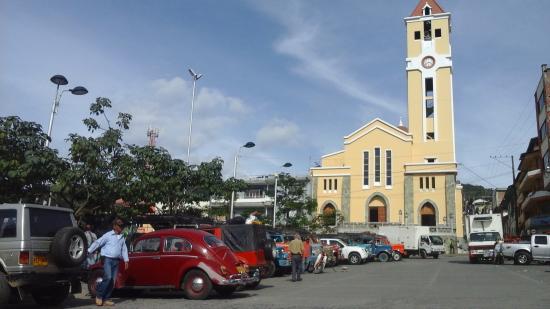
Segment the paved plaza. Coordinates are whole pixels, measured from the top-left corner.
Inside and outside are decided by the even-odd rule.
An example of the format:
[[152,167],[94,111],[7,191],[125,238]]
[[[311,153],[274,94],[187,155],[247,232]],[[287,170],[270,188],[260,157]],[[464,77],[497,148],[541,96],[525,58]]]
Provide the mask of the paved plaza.
[[[303,282],[291,283],[288,276],[277,277],[264,280],[257,290],[237,292],[230,298],[222,298],[213,293],[209,299],[204,301],[189,301],[178,292],[148,292],[137,297],[115,298],[116,308],[309,308],[547,308],[550,301],[550,265],[515,266],[509,261],[504,265],[481,264],[469,265],[466,256],[443,257],[437,260],[413,258],[397,262],[381,263],[375,262],[357,266],[345,265],[327,269],[326,274],[305,274]],[[96,308],[91,299],[83,294],[79,294],[64,303],[64,308]],[[28,298],[25,303],[11,308],[39,308]]]

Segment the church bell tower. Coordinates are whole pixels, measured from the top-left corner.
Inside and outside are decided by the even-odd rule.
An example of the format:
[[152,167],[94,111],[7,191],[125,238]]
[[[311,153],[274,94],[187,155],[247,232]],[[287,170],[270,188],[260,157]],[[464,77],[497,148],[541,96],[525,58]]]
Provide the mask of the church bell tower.
[[445,12],[435,0],[421,0],[412,13],[410,17],[405,18],[407,37],[407,55],[406,62],[408,97],[408,121],[409,131],[413,136],[413,145],[412,158],[414,163],[439,162],[456,162],[455,154],[452,75],[452,63],[450,37],[451,32],[450,13]]

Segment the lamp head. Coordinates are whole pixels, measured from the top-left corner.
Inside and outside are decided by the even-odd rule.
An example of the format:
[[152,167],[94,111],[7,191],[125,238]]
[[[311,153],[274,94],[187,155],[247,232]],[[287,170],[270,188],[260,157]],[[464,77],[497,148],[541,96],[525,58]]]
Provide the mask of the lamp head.
[[85,87],[81,86],[78,86],[74,88],[68,90],[74,95],[84,95],[88,93],[88,91]]
[[243,144],[243,147],[248,148],[250,148],[255,147],[255,143],[251,142],[247,142],[244,146]]
[[62,75],[55,75],[50,78],[51,82],[59,86],[62,85],[66,85],[68,84],[68,80]]
[[288,162],[284,164],[283,163],[283,167],[287,168],[292,166],[293,165],[289,162]]
[[199,79],[203,76],[202,74],[198,74],[195,72],[190,68],[191,69],[188,69],[189,72],[192,77],[195,81]]

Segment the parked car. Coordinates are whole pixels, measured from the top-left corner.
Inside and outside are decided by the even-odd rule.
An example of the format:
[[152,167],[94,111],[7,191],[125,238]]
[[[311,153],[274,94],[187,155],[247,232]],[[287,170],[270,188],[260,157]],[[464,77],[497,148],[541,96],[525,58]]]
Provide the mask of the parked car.
[[550,235],[540,234],[532,234],[530,240],[531,241],[522,241],[518,243],[503,243],[503,256],[509,260],[514,259],[514,264],[521,265],[527,265],[531,263],[531,261],[538,261],[545,262],[550,261]]
[[275,231],[268,231],[267,234],[270,239],[274,241],[275,245],[274,258],[273,260],[275,264],[275,274],[281,274],[290,272],[291,268],[291,258],[290,253],[288,249],[288,244],[285,242],[283,234]]
[[357,246],[348,245],[342,240],[338,238],[321,238],[322,245],[338,245],[341,250],[341,255],[338,257],[342,260],[345,260],[352,264],[356,265],[361,264],[366,262],[369,256],[368,251],[364,248]]
[[66,299],[69,293],[81,293],[81,286],[79,278],[81,274],[81,265],[86,258],[87,244],[85,235],[77,226],[72,210],[64,208],[27,204],[1,204],[0,209],[0,305],[21,300],[21,290],[28,291],[39,305],[58,305]]
[[390,246],[392,251],[392,259],[395,261],[400,261],[406,254],[404,247],[404,245],[402,244],[391,243],[387,237],[388,236],[376,234],[378,235],[375,235],[375,243]]
[[[221,240],[243,261],[247,263],[251,270],[259,270],[260,274],[262,278],[268,278],[274,275],[275,269],[274,257],[277,254],[274,241],[270,239],[268,239],[265,226],[256,224],[232,224],[212,227],[198,227],[201,229],[214,235]],[[256,282],[248,287],[253,288],[260,283]]]
[[[251,277],[248,273],[248,266],[240,261],[236,255],[221,241],[212,234],[197,229],[164,229],[145,234],[139,237],[134,241],[129,250],[129,267],[125,271],[122,260],[115,284],[115,289],[173,289],[182,290],[188,299],[206,299],[212,290],[223,296],[229,296],[240,286],[259,281],[259,274]],[[91,294],[95,296],[97,284],[103,278],[103,268],[100,263],[91,267],[91,273],[88,279],[88,287]]]
[[390,261],[393,257],[393,251],[391,246],[382,242],[379,238],[376,238],[376,235],[368,234],[364,234],[362,235],[358,235],[350,239],[349,244],[359,246],[366,249],[369,253],[369,257],[374,260],[375,258],[382,262],[386,262]]

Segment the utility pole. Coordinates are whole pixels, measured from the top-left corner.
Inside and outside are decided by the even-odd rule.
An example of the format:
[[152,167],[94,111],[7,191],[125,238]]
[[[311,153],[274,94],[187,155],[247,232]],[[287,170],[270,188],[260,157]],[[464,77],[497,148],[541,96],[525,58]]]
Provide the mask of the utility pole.
[[[498,155],[500,156],[490,156],[490,159],[491,158],[505,166],[506,166],[512,169],[512,174],[513,178],[512,181],[512,185],[513,191],[512,189],[511,204],[511,208],[510,215],[512,211],[513,211],[515,219],[515,232],[517,235],[519,228],[519,214],[517,210],[517,199],[515,181],[516,177],[515,166],[514,157],[513,155],[507,156],[509,155],[503,155],[505,156]],[[511,166],[508,165],[499,160],[499,159],[503,158],[507,158],[510,157],[511,159]],[[503,210],[501,208],[501,215]]]

